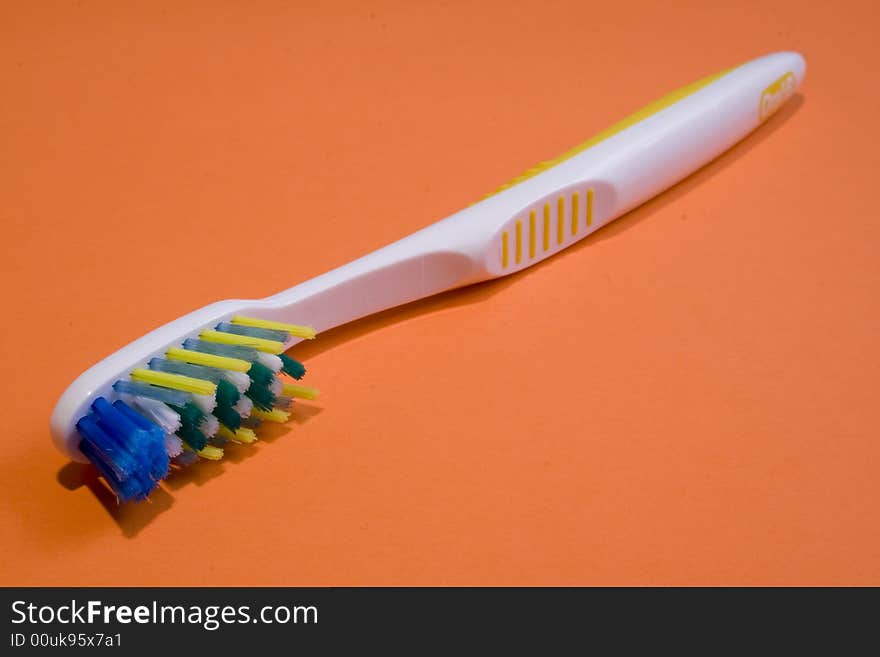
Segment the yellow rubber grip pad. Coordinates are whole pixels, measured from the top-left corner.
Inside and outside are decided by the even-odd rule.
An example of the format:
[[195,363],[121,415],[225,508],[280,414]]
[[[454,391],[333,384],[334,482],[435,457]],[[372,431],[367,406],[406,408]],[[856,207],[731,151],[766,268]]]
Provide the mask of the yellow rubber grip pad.
[[178,348],[171,348],[166,353],[166,357],[172,360],[180,361],[193,364],[240,372],[248,372],[251,366],[250,362],[239,359],[220,356]]
[[296,325],[273,321],[247,317],[238,315],[231,318],[231,323],[257,328],[285,331],[296,337],[307,339],[314,339],[316,335],[315,329],[309,326]]
[[199,337],[204,341],[221,344],[249,347],[267,353],[276,355],[284,352],[284,344],[276,341],[248,336],[239,335],[211,330],[204,330]]
[[203,395],[213,395],[216,390],[216,385],[212,382],[181,375],[142,368],[139,368],[132,371],[130,375],[131,379],[140,382],[158,386]]

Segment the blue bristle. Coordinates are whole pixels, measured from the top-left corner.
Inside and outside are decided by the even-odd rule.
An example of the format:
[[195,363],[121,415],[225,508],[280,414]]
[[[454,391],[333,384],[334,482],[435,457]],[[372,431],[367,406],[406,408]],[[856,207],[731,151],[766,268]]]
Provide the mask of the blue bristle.
[[221,356],[235,358],[252,362],[258,359],[258,353],[256,349],[237,345],[227,345],[215,343],[193,338],[189,338],[184,341],[184,349]]
[[134,473],[135,463],[116,440],[98,425],[95,414],[91,414],[80,419],[76,426],[83,438],[79,446],[80,450],[94,464],[121,501],[126,501],[132,499],[141,499],[146,496],[141,478]]
[[139,430],[147,432],[150,438],[142,443],[138,443],[138,447],[145,447],[152,450],[163,444],[164,440],[164,433],[160,427],[149,420],[122,401],[118,400],[111,405],[136,426]]
[[80,419],[76,425],[81,436],[80,451],[92,461],[122,502],[134,499],[144,499],[156,486],[156,482],[168,474],[168,458],[164,448],[164,433],[162,429],[139,414],[119,399],[111,405],[105,398],[99,397],[92,403],[92,412]]
[[289,339],[290,335],[287,331],[259,328],[225,322],[222,322],[215,327],[217,331],[239,335],[253,337],[285,343]]
[[131,454],[137,453],[140,449],[141,441],[148,437],[147,433],[101,396],[92,403],[92,411],[97,415],[98,423],[108,434],[112,436]]
[[117,380],[113,385],[114,391],[121,394],[129,394],[135,396],[141,396],[160,401],[167,404],[182,406],[186,404],[190,399],[190,393],[161,387],[139,382],[128,380]]
[[120,478],[116,476],[114,471],[99,457],[95,454],[95,448],[88,442],[84,440],[80,445],[80,450],[95,466],[100,474],[109,483],[121,502],[128,501],[134,499],[142,499],[146,496],[141,494],[142,486],[140,481],[135,478]]
[[143,448],[145,457],[149,459],[151,465],[149,469],[151,477],[155,480],[164,478],[168,474],[169,460],[165,448],[165,433],[161,428],[144,417],[119,399],[112,405],[143,430],[147,431],[150,438],[136,447]]
[[[93,452],[97,459],[113,472],[114,478],[121,480],[127,476],[131,465],[127,456],[113,438],[98,426],[95,414],[89,414],[78,421],[77,428],[83,439],[83,443],[91,447]],[[83,451],[83,444],[79,447]]]
[[224,373],[222,369],[211,367],[191,364],[178,361],[161,358],[153,358],[148,362],[148,367],[153,370],[182,375],[218,383],[224,377]]

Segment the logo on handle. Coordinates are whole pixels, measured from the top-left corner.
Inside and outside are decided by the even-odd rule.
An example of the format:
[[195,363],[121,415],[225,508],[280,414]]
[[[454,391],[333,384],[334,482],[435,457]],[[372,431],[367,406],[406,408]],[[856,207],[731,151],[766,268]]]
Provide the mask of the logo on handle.
[[763,90],[760,100],[759,111],[759,121],[764,121],[771,115],[793,94],[796,87],[796,78],[792,72],[787,72]]

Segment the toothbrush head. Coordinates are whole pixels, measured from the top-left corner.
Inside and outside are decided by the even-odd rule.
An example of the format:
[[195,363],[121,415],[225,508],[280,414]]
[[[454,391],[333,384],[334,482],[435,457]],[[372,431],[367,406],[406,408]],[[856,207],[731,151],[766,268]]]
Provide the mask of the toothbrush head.
[[256,430],[262,422],[286,422],[294,399],[316,399],[318,390],[297,383],[306,373],[304,365],[284,352],[297,341],[316,337],[313,328],[251,316],[263,310],[256,306],[244,315],[241,302],[228,301],[211,305],[153,331],[106,358],[82,374],[63,394],[52,415],[51,432],[57,448],[74,460],[92,463],[120,501],[143,500],[175,467],[186,467],[200,459],[220,460],[228,443],[248,444],[257,440]]

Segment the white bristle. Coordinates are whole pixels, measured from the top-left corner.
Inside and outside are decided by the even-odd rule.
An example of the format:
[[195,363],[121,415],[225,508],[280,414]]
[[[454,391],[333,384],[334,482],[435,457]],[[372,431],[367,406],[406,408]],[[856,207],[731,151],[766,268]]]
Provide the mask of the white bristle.
[[249,417],[253,409],[253,403],[251,399],[247,397],[242,396],[239,400],[233,407],[234,410],[239,413],[240,416],[245,417]]
[[181,426],[180,415],[164,403],[153,399],[138,396],[130,398],[132,405],[147,418],[162,428],[166,434],[174,434]]
[[246,373],[229,370],[223,370],[223,375],[226,380],[235,386],[239,393],[244,393],[249,387],[251,383],[251,379]]
[[181,439],[177,436],[173,434],[166,434],[165,441],[165,449],[170,459],[178,456],[183,452],[183,444]]
[[216,434],[219,428],[219,421],[214,415],[206,415],[199,426],[199,430],[204,434],[206,438],[211,438]]
[[211,414],[216,406],[216,399],[214,395],[207,395],[191,394],[192,400],[195,405],[206,414]]
[[283,364],[280,358],[275,355],[262,352],[258,352],[258,362],[276,373],[280,371]]
[[269,391],[276,396],[280,395],[283,385],[279,378],[275,377],[268,386]]

